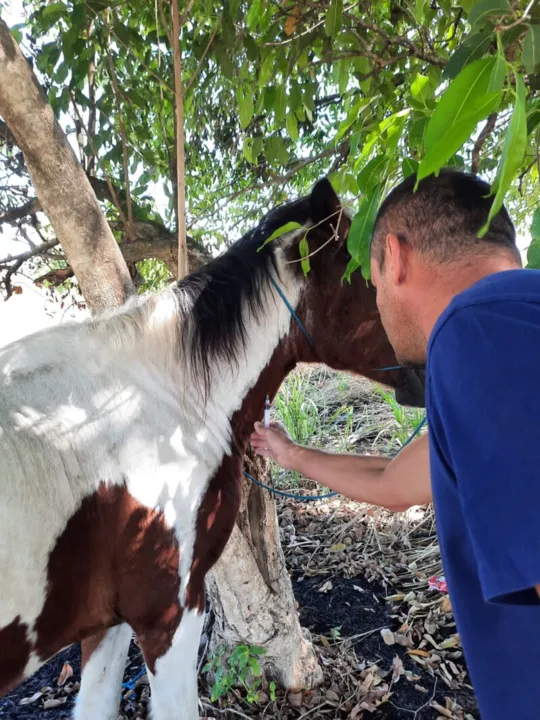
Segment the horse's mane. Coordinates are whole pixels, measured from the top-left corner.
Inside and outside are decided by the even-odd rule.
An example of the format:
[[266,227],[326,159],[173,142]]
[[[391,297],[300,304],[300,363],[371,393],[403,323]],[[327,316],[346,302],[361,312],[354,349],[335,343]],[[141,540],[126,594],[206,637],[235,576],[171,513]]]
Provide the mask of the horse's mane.
[[276,230],[289,222],[308,223],[310,210],[309,198],[304,198],[271,210],[257,226],[237,241],[222,254],[176,284],[173,289],[181,308],[185,308],[184,320],[180,328],[180,340],[184,357],[189,359],[191,370],[202,382],[204,389],[208,389],[212,367],[219,360],[235,365],[240,352],[245,349],[247,337],[245,321],[248,312],[255,320],[265,312],[265,292],[272,270],[279,277],[276,252],[286,241],[284,236],[263,246],[264,242]]

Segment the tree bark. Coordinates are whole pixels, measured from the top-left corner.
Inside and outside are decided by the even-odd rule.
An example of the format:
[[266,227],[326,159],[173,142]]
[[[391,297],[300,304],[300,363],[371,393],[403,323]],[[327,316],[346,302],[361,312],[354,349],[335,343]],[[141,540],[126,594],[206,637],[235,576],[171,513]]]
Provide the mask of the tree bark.
[[119,248],[105,219],[89,182],[50,106],[41,87],[4,21],[0,19],[0,112],[24,155],[27,168],[42,206],[54,229],[79,282],[82,292],[91,309],[98,310],[121,304],[133,289],[131,278]]
[[[312,688],[322,682],[323,674],[307,630],[301,628],[292,587],[280,541],[276,504],[271,493],[246,480],[243,485],[243,495],[239,517],[223,554],[208,577],[208,588],[215,617],[210,646],[211,650],[221,645],[229,649],[240,643],[262,646],[267,652],[260,659],[267,675],[288,689]],[[267,466],[264,460],[250,453],[248,459],[251,474],[263,480],[267,475]]]
[[172,26],[172,40],[175,92],[176,143],[177,195],[178,259],[178,278],[184,277],[188,272],[188,256],[186,232],[185,205],[185,170],[184,147],[184,122],[181,51],[180,38],[180,19],[178,5],[178,0],[172,0],[171,4]]

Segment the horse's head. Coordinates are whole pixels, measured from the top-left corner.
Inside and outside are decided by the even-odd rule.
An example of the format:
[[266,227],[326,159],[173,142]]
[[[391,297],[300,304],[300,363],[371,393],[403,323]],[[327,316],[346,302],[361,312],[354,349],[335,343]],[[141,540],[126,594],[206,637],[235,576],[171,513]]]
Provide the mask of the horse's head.
[[[376,304],[376,292],[372,284],[365,281],[359,271],[353,273],[349,281],[343,278],[350,257],[347,247],[347,238],[351,223],[350,218],[328,180],[324,179],[316,184],[309,196],[277,208],[268,214],[258,229],[261,236],[290,223],[297,223],[308,230],[295,229],[265,246],[265,250],[273,245],[273,252],[283,257],[276,265],[281,276],[291,273],[300,289],[296,311],[312,342],[311,346],[297,323],[292,321],[290,339],[294,344],[299,361],[322,362],[333,368],[353,371],[395,388],[397,401],[403,405],[424,406],[424,375],[422,370],[401,369],[386,371],[379,369],[398,365],[396,358],[380,319]],[[300,261],[306,255],[306,241],[309,249],[309,270],[305,278]]]

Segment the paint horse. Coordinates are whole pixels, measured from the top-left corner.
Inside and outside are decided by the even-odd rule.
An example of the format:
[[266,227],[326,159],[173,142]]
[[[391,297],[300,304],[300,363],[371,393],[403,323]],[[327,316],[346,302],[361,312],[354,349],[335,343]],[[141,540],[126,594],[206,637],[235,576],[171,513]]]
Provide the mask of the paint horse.
[[[348,259],[346,240],[350,222],[328,180],[321,180],[309,196],[274,209],[255,228],[206,266],[156,295],[131,301],[115,313],[79,324],[64,325],[33,334],[0,350],[0,692],[7,692],[68,644],[83,641],[82,683],[74,714],[79,720],[115,720],[128,645],[133,630],[147,664],[154,720],[193,720],[198,717],[196,660],[205,604],[205,575],[220,555],[230,535],[239,505],[243,455],[254,421],[261,418],[266,394],[274,396],[283,380],[299,361],[324,363],[336,369],[353,370],[397,389],[397,395],[410,404],[422,404],[422,389],[411,371],[375,371],[396,361],[377,312],[374,289],[355,272],[350,283],[341,281]],[[297,230],[263,245],[277,229],[293,221],[307,228],[312,268],[305,278],[300,266],[299,243],[306,232]],[[292,307],[304,324],[309,340],[290,313]]]

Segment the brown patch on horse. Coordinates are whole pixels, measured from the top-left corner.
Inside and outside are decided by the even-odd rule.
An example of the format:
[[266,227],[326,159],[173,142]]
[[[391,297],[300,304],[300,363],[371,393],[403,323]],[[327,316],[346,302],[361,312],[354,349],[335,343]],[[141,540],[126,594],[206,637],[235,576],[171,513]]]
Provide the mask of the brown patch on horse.
[[43,661],[64,647],[99,633],[99,638],[91,639],[85,653],[87,660],[96,648],[106,629],[123,621],[128,622],[138,635],[149,666],[167,649],[180,620],[178,567],[179,563],[178,544],[173,530],[167,526],[162,512],[144,506],[128,492],[126,485],[112,485],[101,483],[97,491],[84,499],[80,507],[70,519],[49,557],[47,595],[45,604],[35,626],[37,636],[36,651]]
[[240,504],[241,459],[235,455],[226,455],[209,484],[200,504],[196,522],[196,533],[190,577],[186,594],[186,607],[203,612],[205,604],[205,575],[219,558],[232,532]]
[[276,348],[269,363],[263,370],[257,382],[247,393],[240,408],[232,415],[231,422],[233,444],[232,453],[224,457],[222,462],[212,479],[200,504],[196,524],[196,533],[190,579],[187,590],[186,606],[191,609],[196,608],[201,612],[204,608],[204,581],[206,574],[220,557],[233,529],[240,505],[244,454],[249,436],[257,419],[261,419],[266,395],[274,396],[284,378],[296,364],[294,343],[288,336]]
[[6,693],[19,684],[23,678],[24,671],[32,650],[31,645],[27,637],[27,626],[21,622],[19,615],[17,618],[8,625],[0,629],[0,695]]

